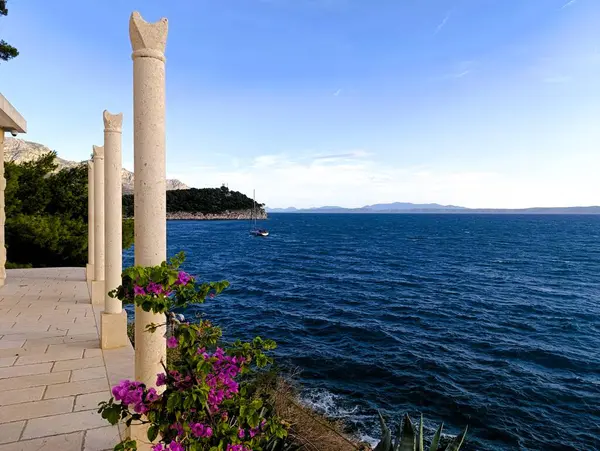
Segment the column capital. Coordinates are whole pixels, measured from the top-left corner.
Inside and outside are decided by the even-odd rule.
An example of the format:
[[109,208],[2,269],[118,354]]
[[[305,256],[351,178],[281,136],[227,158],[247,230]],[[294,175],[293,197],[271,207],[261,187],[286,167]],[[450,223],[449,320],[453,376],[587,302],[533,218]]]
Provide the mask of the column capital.
[[133,51],[132,58],[146,57],[158,59],[164,62],[165,60],[164,54],[165,50],[168,31],[168,19],[162,18],[157,22],[153,23],[149,23],[144,20],[138,11],[134,11],[130,17],[129,28],[130,39]]
[[103,113],[104,127],[104,132],[115,132],[122,133],[122,123],[123,115],[122,113],[114,114],[109,113],[106,109]]
[[93,145],[93,159],[94,161],[98,159],[104,159],[104,146],[99,146]]

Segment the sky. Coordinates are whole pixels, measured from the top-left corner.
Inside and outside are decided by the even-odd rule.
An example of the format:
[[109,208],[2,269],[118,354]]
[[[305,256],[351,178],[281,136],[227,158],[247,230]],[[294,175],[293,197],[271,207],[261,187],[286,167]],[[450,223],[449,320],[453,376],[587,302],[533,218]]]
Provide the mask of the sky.
[[600,205],[600,0],[252,0],[122,0],[110,2],[95,0],[8,0],[9,16],[0,18],[0,37],[20,49],[20,57],[0,65],[0,91],[28,121],[28,134],[20,137],[47,145],[65,159],[88,159],[93,145],[103,144],[102,110],[124,113],[123,166],[133,171],[132,66],[128,22],[131,11],[138,10],[147,21],[169,18],[167,49],[167,175],[194,187],[219,187],[222,183],[250,195],[255,188],[257,200],[273,208],[333,205],[352,207],[395,201],[500,208]]

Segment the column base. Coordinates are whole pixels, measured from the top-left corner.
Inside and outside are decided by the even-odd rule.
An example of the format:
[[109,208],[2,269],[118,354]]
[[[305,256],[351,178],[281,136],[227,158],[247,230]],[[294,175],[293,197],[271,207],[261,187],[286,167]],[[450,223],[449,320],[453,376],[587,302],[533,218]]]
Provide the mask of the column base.
[[105,299],[105,281],[101,280],[100,281],[94,280],[91,283],[92,290],[91,291],[91,300],[93,305],[104,305]]
[[5,278],[0,278],[0,287],[4,286],[6,282]]
[[107,313],[103,311],[101,315],[100,333],[101,337],[101,349],[113,349],[123,347],[127,345],[129,340],[127,334],[127,313],[124,311],[115,314]]
[[93,264],[88,264],[90,263],[86,264],[86,280],[88,281],[92,281],[93,279],[94,273]]

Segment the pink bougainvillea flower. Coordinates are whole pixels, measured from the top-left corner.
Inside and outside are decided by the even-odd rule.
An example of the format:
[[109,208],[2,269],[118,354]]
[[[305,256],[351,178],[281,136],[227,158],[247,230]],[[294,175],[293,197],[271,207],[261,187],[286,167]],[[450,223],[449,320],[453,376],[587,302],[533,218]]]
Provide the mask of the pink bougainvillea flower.
[[209,438],[211,437],[213,433],[212,428],[204,424],[200,423],[196,423],[194,424],[190,424],[190,427],[192,434],[199,438]]
[[154,388],[150,388],[147,393],[146,397],[146,401],[151,403],[154,402],[159,399],[159,395],[158,394]]
[[154,282],[150,282],[147,286],[146,288],[147,292],[155,295],[159,295],[163,293],[164,289],[163,289],[162,285],[159,284]]
[[136,285],[134,287],[134,295],[137,296],[142,296],[146,295],[146,293],[143,287]]
[[169,449],[172,451],[185,451],[185,449],[181,443],[173,441],[169,445]]
[[175,284],[180,285],[187,285],[190,281],[192,279],[191,276],[183,271],[180,271],[178,274],[178,278]]
[[161,386],[166,385],[167,381],[167,379],[166,374],[162,373],[161,373],[157,375],[157,379],[156,384],[157,386]]
[[178,340],[176,337],[172,336],[167,339],[167,347],[170,348],[177,348],[178,344]]

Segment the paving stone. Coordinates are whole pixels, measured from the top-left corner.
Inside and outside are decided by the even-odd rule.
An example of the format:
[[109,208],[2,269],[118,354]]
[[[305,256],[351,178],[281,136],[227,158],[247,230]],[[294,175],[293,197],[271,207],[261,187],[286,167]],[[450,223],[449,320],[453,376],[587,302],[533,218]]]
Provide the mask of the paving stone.
[[6,336],[2,338],[8,338],[12,340],[19,340],[21,339],[30,340],[65,336],[67,331],[38,331],[18,332],[14,332],[11,330],[6,331],[2,331]]
[[103,401],[108,401],[111,396],[110,392],[106,390],[100,392],[83,394],[76,397],[74,411],[89,410],[98,409],[98,404]]
[[38,324],[32,325],[32,323],[15,323],[11,328],[7,328],[2,331],[7,335],[21,333],[28,333],[32,331],[41,332],[47,332],[50,328],[52,324]]
[[81,340],[69,341],[65,343],[55,344],[49,345],[48,352],[67,349],[82,349],[80,350],[89,349],[99,349],[99,340],[100,339],[96,338],[92,340],[79,341]]
[[15,366],[4,368],[0,368],[0,379],[12,377],[22,376],[33,375],[37,374],[50,373],[53,363],[47,362],[49,363],[43,363],[28,365]]
[[49,416],[33,419],[28,422],[23,433],[22,439],[42,437],[50,435],[61,434],[78,431],[84,431],[88,429],[98,428],[106,426],[107,422],[94,410],[83,411]]
[[51,385],[68,382],[71,375],[71,371],[64,371],[54,373],[34,375],[22,377],[23,376],[2,379],[0,383],[0,393],[7,391],[30,387]]
[[14,442],[18,440],[25,424],[25,421],[19,421],[15,422],[7,423],[0,424],[0,444]]
[[108,449],[113,449],[115,445],[119,443],[120,440],[118,426],[107,426],[102,428],[87,430],[84,441],[84,451],[102,451]]
[[38,439],[21,441],[16,443],[12,443],[5,445],[0,445],[0,451],[81,451],[84,437],[84,432],[77,432],[77,433],[57,435]]
[[61,384],[49,385],[44,396],[44,399],[49,399],[81,394],[100,391],[109,389],[108,382],[106,377],[101,378],[76,382],[72,382]]
[[66,360],[70,360],[80,358],[82,358],[83,354],[83,349],[71,348],[72,349],[57,350],[53,352],[49,351],[43,354],[31,355],[19,357],[14,366],[25,365],[29,365],[39,363],[52,362]]
[[46,352],[48,345],[42,345],[44,344],[36,345],[28,345],[26,342],[25,346],[21,347],[8,348],[4,349],[0,348],[0,358],[5,357],[11,357],[38,354],[42,354]]
[[75,370],[72,371],[71,382],[83,381],[85,380],[96,379],[106,377],[106,370],[104,366],[99,366],[95,367],[87,368]]
[[77,370],[87,368],[104,367],[104,361],[102,357],[93,357],[91,358],[84,358],[71,360],[57,361],[52,369],[52,372],[56,372],[68,370]]
[[15,362],[17,358],[16,356],[12,357],[0,357],[0,368],[12,366]]
[[[0,423],[29,419],[71,412],[74,404],[74,396],[37,401],[4,406],[0,407]],[[38,436],[50,435],[48,434],[43,434]],[[72,431],[63,431],[67,433]]]
[[86,358],[91,357],[95,357],[102,356],[102,350],[98,348],[96,349],[86,349],[84,355]]
[[[35,387],[31,387],[22,389],[16,389],[0,392],[0,406],[4,406],[8,405],[34,401],[41,400],[45,390],[45,386],[39,386]],[[7,379],[3,380],[6,381]]]
[[24,340],[12,340],[7,337],[5,340],[4,337],[0,340],[0,350],[5,349],[15,348],[19,348],[23,346],[24,345],[26,341]]

